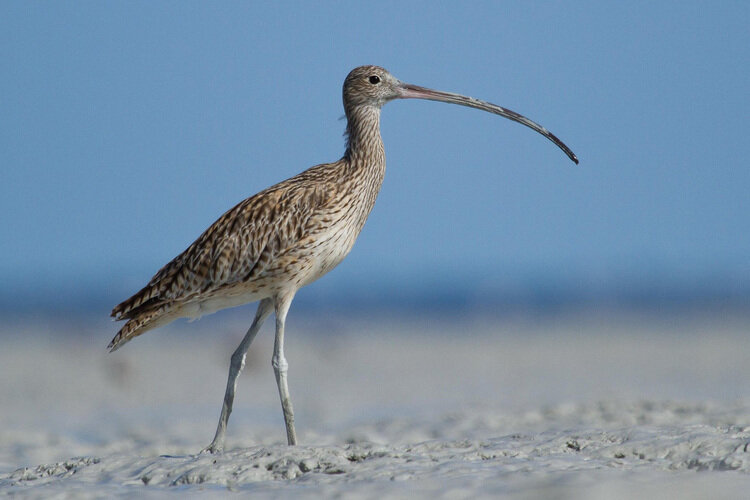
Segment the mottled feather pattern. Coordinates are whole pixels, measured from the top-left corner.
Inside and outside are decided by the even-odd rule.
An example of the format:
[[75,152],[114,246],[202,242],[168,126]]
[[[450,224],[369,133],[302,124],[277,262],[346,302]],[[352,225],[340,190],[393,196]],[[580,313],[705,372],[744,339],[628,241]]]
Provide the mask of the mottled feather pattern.
[[[121,337],[128,337],[171,309],[168,304],[178,305],[220,294],[225,289],[260,278],[279,257],[298,247],[304,253],[314,254],[319,242],[314,236],[332,226],[351,225],[346,252],[350,249],[374,203],[374,198],[357,196],[360,189],[379,188],[384,170],[363,184],[345,175],[342,162],[319,165],[245,200],[224,214],[184,251],[155,274],[146,287],[126,301],[114,308],[112,315],[118,319],[131,319],[123,328]],[[275,271],[288,274],[288,279],[297,285],[310,281],[308,277],[292,267],[301,260],[295,259],[287,268]],[[337,197],[343,189],[346,195]],[[330,270],[324,262],[324,272]]]
[[321,165],[248,198],[224,214],[201,235],[194,243],[155,274],[146,287],[131,298],[114,308],[112,315],[119,319],[131,317],[131,312],[150,300],[171,301],[188,300],[194,295],[252,278],[261,273],[265,264],[260,259],[264,253],[271,259],[297,242],[309,228],[310,219],[317,209],[330,200],[330,194],[326,194],[329,183],[324,171],[331,170],[332,164]]

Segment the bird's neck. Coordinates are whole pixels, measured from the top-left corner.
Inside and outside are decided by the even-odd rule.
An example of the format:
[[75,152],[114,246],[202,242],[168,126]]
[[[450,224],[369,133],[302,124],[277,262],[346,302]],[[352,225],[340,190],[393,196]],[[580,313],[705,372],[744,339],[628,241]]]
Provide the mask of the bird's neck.
[[347,148],[342,164],[345,172],[344,176],[351,181],[349,189],[356,194],[357,206],[357,220],[355,234],[359,233],[372,209],[383,182],[385,173],[385,154],[379,126],[380,120],[380,108],[368,106],[361,106],[351,109],[347,109]]
[[384,167],[385,161],[384,147],[380,133],[380,108],[373,106],[356,106],[346,110],[347,120],[347,149],[345,155],[351,165],[372,166],[380,166]]

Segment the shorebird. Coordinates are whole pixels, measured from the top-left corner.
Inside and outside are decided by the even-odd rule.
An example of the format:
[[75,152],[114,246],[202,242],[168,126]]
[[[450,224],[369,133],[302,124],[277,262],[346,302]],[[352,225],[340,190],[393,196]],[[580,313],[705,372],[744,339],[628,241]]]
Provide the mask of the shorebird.
[[223,451],[226,427],[232,408],[238,377],[244,366],[247,350],[264,321],[275,311],[275,338],[272,362],[284,416],[288,445],[297,444],[293,408],[287,384],[288,363],[284,355],[285,320],[292,301],[298,289],[318,279],[339,264],[350,251],[373,207],[385,175],[385,154],[380,132],[381,107],[390,100],[414,98],[446,102],[479,109],[513,120],[538,132],[554,143],[576,164],[579,160],[566,145],[542,126],[511,110],[480,100],[453,93],[438,91],[402,82],[379,66],[362,66],[350,71],[343,84],[343,101],[347,122],[345,155],[337,162],[318,165],[246,199],[225,213],[183,252],[158,271],[144,288],[114,308],[111,315],[117,320],[128,320],[108,345],[113,352],[138,335],[182,317],[194,318],[233,306],[260,301],[252,324],[232,356],[222,409],[214,439],[203,451],[213,453]]

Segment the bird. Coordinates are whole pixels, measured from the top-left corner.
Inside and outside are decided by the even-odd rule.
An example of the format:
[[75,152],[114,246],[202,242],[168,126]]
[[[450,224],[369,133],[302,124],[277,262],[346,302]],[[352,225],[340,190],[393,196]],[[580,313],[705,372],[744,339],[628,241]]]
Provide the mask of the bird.
[[285,319],[297,291],[321,277],[338,265],[350,252],[374,205],[384,179],[386,163],[385,151],[380,132],[380,116],[383,105],[396,99],[423,99],[456,104],[486,111],[525,125],[550,140],[578,165],[578,158],[564,143],[542,126],[511,110],[482,100],[402,82],[382,67],[369,65],[355,68],[345,78],[342,94],[346,120],[346,148],[343,157],[336,162],[317,165],[251,196],[230,209],[208,228],[185,250],[159,270],[141,290],[113,308],[111,315],[118,321],[127,320],[108,345],[110,352],[116,351],[135,337],[180,318],[196,318],[226,308],[259,301],[252,324],[231,356],[227,383],[218,425],[212,441],[202,452],[219,453],[223,451],[228,420],[231,413],[239,374],[243,369],[249,347],[265,320],[275,312],[275,335],[272,363],[282,408],[288,446],[297,444],[293,407],[287,382],[288,364],[284,354]]

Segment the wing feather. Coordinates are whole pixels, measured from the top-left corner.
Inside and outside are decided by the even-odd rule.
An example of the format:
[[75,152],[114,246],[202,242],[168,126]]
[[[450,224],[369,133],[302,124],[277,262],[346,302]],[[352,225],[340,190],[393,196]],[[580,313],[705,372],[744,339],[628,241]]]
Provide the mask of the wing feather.
[[330,203],[332,190],[324,171],[328,164],[315,167],[242,201],[224,214],[198,237],[188,248],[159,270],[143,289],[113,309],[112,316],[119,320],[136,317],[141,311],[157,308],[167,303],[189,301],[202,293],[250,280],[260,275],[270,262],[285,251],[293,247],[316,223],[316,212]]

